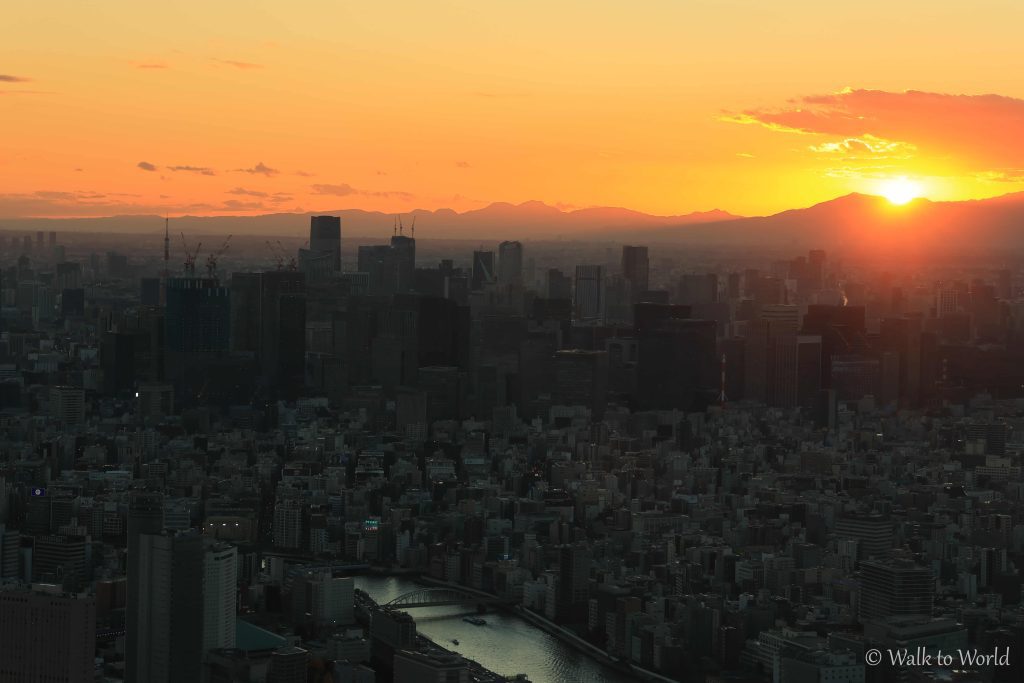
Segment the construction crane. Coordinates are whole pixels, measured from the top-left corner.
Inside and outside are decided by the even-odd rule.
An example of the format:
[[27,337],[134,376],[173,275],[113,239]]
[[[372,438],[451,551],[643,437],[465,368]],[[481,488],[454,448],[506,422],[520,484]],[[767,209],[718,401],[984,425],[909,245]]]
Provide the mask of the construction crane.
[[285,255],[279,241],[275,243],[267,239],[265,243],[275,263],[276,270],[284,270]]
[[230,241],[233,235],[229,234],[219,249],[211,253],[207,258],[206,265],[208,277],[212,279],[217,279],[217,268],[219,259],[228,249],[230,245]]
[[[297,261],[295,255],[287,256],[287,269],[291,271],[297,270]],[[282,263],[288,252],[284,245],[278,239],[276,243],[279,250],[282,256]]]
[[201,242],[197,243],[194,249],[190,250],[183,232],[181,236],[185,256],[184,269],[185,275],[191,277],[195,276],[195,263],[201,248],[202,244]]

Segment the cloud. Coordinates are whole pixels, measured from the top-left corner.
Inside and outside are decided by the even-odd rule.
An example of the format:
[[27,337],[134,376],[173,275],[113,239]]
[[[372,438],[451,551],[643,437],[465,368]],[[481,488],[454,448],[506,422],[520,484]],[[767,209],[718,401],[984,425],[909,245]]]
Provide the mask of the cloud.
[[744,152],[738,152],[737,151],[736,156],[743,158],[755,158],[753,154]]
[[174,203],[169,195],[160,194],[156,200],[143,200],[137,195],[125,193],[102,193],[85,190],[42,190],[30,193],[0,194],[0,217],[7,219],[41,217],[98,217],[124,215],[179,213],[193,212],[209,214],[269,211],[282,211],[281,204],[293,201],[293,196],[283,193],[278,193],[267,197],[263,200],[229,199],[219,203]]
[[147,171],[152,172],[157,170],[157,167],[153,164],[149,162],[144,161],[140,161],[137,165],[138,168]]
[[312,177],[316,174],[302,170],[297,170],[299,171],[295,171],[295,175],[303,177]]
[[952,162],[968,173],[1013,174],[1014,169],[1024,168],[1024,100],[993,94],[974,95],[937,93],[910,90],[901,92],[848,88],[832,94],[797,97],[777,109],[752,109],[724,116],[722,120],[749,125],[759,125],[771,130],[833,138],[810,147],[814,153],[846,155],[859,158],[908,158],[912,156],[924,165]]
[[31,79],[7,74],[0,74],[0,82],[9,83],[20,83],[31,82]]
[[847,156],[851,158],[874,158],[887,157],[907,159],[911,157],[916,150],[915,146],[906,142],[886,140],[870,134],[865,134],[859,137],[846,138],[842,140],[825,142],[819,145],[812,145],[808,148],[814,152],[825,154],[835,154]]
[[263,175],[268,177],[279,174],[280,170],[266,166],[263,162],[259,162],[254,167],[242,169],[235,169],[235,172],[240,172]]
[[259,69],[263,68],[263,65],[255,63],[242,61],[221,59],[214,58],[214,61],[218,63],[244,70]]
[[260,191],[244,189],[246,188],[237,187],[227,191],[229,194],[242,195],[246,196],[259,197],[267,197],[268,193]]
[[339,196],[347,196],[359,193],[354,188],[347,184],[315,184],[311,186],[314,193],[319,194]]
[[139,63],[135,66],[140,69],[167,69],[170,67],[166,63],[158,62],[152,62],[148,63]]
[[200,167],[185,165],[178,166],[171,166],[167,169],[174,172],[187,172],[210,176],[216,175],[213,169],[206,167]]
[[454,163],[456,167],[465,169],[466,168],[470,168],[470,164],[468,162],[464,161],[458,161]]
[[312,191],[317,194],[339,196],[348,196],[355,195],[368,197],[409,200],[415,198],[415,195],[409,192],[401,191],[376,191],[357,189],[348,184],[315,184],[311,186]]

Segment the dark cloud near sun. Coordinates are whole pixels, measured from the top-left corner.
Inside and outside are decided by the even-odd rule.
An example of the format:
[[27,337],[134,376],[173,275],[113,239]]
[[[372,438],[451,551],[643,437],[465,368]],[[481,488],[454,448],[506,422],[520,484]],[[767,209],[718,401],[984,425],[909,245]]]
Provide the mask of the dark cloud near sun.
[[152,172],[157,171],[157,166],[149,162],[143,161],[137,162],[137,168],[145,171]]
[[7,83],[22,83],[31,82],[31,79],[25,77],[21,77],[8,74],[0,74],[0,82]]

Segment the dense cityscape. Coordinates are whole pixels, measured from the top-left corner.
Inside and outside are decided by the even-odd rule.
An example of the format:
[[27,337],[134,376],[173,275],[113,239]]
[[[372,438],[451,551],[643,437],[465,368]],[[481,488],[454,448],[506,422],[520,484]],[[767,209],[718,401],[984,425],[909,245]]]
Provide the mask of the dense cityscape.
[[[0,681],[246,682],[693,681],[712,683],[853,683],[1024,680],[1024,617],[1019,569],[1024,558],[1024,275],[1019,258],[964,258],[909,265],[858,260],[818,248],[766,251],[592,242],[462,242],[415,238],[416,224],[396,217],[391,239],[380,245],[348,237],[337,216],[311,216],[308,239],[182,234],[169,220],[158,235],[0,232]],[[924,660],[889,661],[892,652],[923,653]]]

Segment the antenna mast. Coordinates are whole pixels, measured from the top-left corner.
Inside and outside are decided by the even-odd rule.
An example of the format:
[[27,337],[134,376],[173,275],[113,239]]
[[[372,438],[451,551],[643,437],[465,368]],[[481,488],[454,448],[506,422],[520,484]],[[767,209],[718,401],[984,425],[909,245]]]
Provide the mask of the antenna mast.
[[727,402],[726,387],[726,356],[723,352],[721,359],[720,386],[719,402],[723,405]]

